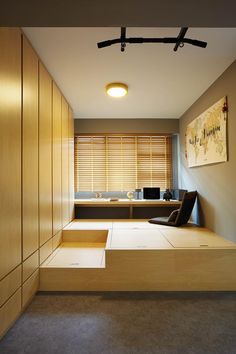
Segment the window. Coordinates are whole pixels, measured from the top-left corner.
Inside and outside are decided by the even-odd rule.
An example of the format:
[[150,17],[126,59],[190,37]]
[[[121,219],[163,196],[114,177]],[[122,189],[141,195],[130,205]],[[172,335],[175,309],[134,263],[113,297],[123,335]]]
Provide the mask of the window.
[[163,190],[172,187],[172,137],[167,135],[139,136],[128,135],[116,136],[109,135],[107,136],[79,136],[75,137],[75,184],[76,192],[83,191],[127,191],[145,187],[159,187]]

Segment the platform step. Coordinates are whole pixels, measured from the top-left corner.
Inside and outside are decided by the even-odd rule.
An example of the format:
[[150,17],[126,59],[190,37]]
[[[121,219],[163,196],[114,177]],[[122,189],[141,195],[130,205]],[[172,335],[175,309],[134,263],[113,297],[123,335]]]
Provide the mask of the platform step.
[[62,234],[62,238],[63,242],[81,242],[106,243],[109,231],[110,230],[82,230],[68,229],[64,229]]

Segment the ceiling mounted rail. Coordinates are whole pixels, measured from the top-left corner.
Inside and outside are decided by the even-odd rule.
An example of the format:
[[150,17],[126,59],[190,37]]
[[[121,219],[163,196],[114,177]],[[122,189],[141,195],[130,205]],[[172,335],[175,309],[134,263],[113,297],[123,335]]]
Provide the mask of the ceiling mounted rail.
[[110,46],[114,44],[121,44],[121,51],[124,52],[126,47],[127,43],[131,44],[152,43],[156,43],[175,44],[174,49],[174,51],[177,51],[179,47],[181,48],[183,47],[185,43],[202,48],[206,48],[207,44],[207,42],[202,41],[194,39],[186,38],[185,37],[188,27],[182,27],[177,37],[173,37],[153,38],[131,37],[129,38],[126,37],[126,27],[121,27],[121,34],[120,38],[112,39],[113,40],[108,40],[97,43],[98,48],[104,48]]

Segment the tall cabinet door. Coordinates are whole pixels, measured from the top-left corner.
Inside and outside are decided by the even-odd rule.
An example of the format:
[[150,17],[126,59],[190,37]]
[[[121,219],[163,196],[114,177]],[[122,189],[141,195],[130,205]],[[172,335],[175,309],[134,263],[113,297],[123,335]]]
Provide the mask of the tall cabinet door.
[[53,166],[53,236],[62,229],[62,179],[61,175],[62,171],[62,132],[61,99],[61,94],[55,83],[53,81],[53,156],[52,160]]
[[68,134],[69,132],[68,105],[63,96],[62,99],[62,217],[63,227],[67,224],[68,224],[70,220],[69,217],[69,160],[69,151]]
[[0,201],[1,205],[0,218],[0,279],[8,273],[21,262],[21,33],[19,29],[13,28],[0,28],[0,125]]
[[36,54],[29,43],[27,39],[23,36],[23,101],[22,139],[22,178],[22,200],[23,252],[23,261],[36,250],[38,249],[39,242],[38,207],[38,59]]
[[52,237],[52,79],[43,65],[39,62],[39,204],[40,246]]
[[69,217],[71,221],[74,217],[74,124],[73,113],[70,107],[69,109]]

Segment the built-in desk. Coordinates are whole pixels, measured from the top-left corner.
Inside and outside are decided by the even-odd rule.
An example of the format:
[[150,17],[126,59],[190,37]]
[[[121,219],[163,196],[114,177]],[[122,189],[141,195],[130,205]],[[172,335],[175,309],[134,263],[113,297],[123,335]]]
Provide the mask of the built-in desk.
[[[176,200],[167,201],[161,200],[146,200],[144,199],[140,200],[130,199],[132,200],[126,199],[120,199],[116,201],[111,201],[111,199],[103,198],[92,198],[90,199],[75,199],[76,218],[85,218],[85,214],[83,208],[90,208],[91,215],[86,215],[88,219],[89,218],[99,218],[98,213],[94,212],[94,208],[111,208],[126,208],[127,212],[127,215],[122,215],[121,213],[121,218],[127,217],[131,218],[140,218],[140,215],[135,216],[135,208],[151,208],[155,210],[156,217],[158,214],[157,210],[162,211],[159,216],[169,215],[171,211],[180,207],[181,202]],[[142,217],[152,217],[153,215],[147,213],[147,214]],[[103,215],[104,217],[109,218],[109,215]],[[115,218],[112,214],[110,218]],[[163,209],[166,211],[163,214]],[[107,210],[104,211],[107,214]]]

